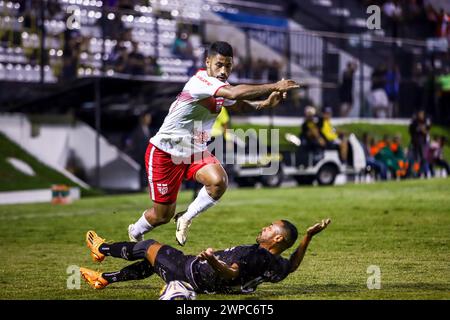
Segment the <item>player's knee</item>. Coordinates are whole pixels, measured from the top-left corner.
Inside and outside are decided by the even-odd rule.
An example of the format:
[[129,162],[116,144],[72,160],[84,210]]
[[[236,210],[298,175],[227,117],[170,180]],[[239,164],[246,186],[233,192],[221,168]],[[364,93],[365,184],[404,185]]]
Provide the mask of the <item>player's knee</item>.
[[168,223],[174,215],[175,213],[175,206],[155,206],[154,204],[154,209],[152,213],[151,222],[152,226],[157,226]]
[[137,243],[133,246],[132,253],[133,260],[140,259],[144,259],[146,256],[148,249],[153,245],[158,242],[152,239],[148,239],[148,240],[141,241]]
[[226,190],[228,186],[228,179],[226,175],[222,176],[216,176],[212,178],[209,185],[207,186],[208,192],[212,198],[217,199],[221,197],[224,193]]

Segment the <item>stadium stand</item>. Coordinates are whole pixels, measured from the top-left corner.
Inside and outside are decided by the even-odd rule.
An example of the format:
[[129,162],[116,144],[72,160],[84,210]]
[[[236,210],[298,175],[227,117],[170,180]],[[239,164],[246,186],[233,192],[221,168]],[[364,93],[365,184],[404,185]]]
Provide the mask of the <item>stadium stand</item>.
[[[172,93],[202,64],[205,49],[210,42],[218,39],[219,34],[227,35],[237,51],[234,81],[259,82],[286,76],[304,80],[307,85],[303,97],[310,98],[315,105],[338,106],[341,75],[348,62],[355,61],[360,67],[355,72],[355,110],[352,116],[365,115],[366,94],[372,89],[372,73],[388,64],[394,64],[401,74],[400,92],[395,116],[409,117],[414,110],[425,106],[424,102],[416,103],[410,96],[403,94],[426,79],[444,72],[448,44],[443,26],[449,17],[440,14],[439,1],[401,3],[403,35],[414,39],[391,39],[391,24],[387,22],[390,1],[293,0],[276,3],[269,1],[156,0],[146,1],[47,0],[42,7],[39,2],[26,0],[6,1],[0,2],[0,80],[6,88],[14,87],[13,83],[30,83],[30,90],[16,89],[0,96],[3,109],[19,111],[29,107],[35,108],[45,96],[60,96],[70,88],[90,86],[82,79],[102,79],[143,81],[155,85],[165,83],[173,87]],[[367,15],[366,7],[375,3],[383,10],[381,30],[368,30],[366,24]],[[179,45],[190,49],[189,55],[176,53]],[[424,101],[432,101],[433,88],[426,90]],[[116,94],[108,91],[113,85],[108,85],[102,87],[104,95]],[[428,112],[436,117],[436,106],[432,106]],[[281,114],[289,115],[289,109],[279,108]],[[294,112],[301,114],[301,109],[308,103],[304,103]],[[235,29],[229,33],[223,33],[227,27]],[[146,99],[155,99],[147,92]],[[32,86],[45,83],[48,87]]]

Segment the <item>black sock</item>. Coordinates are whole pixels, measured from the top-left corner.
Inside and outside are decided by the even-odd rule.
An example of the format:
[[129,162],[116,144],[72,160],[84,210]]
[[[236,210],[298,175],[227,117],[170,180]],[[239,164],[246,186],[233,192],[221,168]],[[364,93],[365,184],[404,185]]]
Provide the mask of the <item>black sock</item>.
[[99,251],[107,256],[110,256],[118,258],[122,258],[128,260],[135,260],[145,258],[143,257],[134,257],[133,254],[133,249],[136,244],[135,242],[117,242],[119,243],[107,244],[105,243],[101,245],[100,244]]
[[128,266],[116,272],[103,273],[102,276],[105,279],[110,283],[125,281],[134,280],[138,280],[146,278],[150,276],[154,273],[154,270],[150,263],[146,260],[142,260],[144,261],[139,261]]
[[99,251],[107,256],[111,256],[113,257],[126,259],[131,261],[141,259],[145,259],[147,250],[151,245],[155,243],[155,241],[151,239],[142,241],[136,243],[134,242],[121,242],[109,244],[104,243],[99,246]]

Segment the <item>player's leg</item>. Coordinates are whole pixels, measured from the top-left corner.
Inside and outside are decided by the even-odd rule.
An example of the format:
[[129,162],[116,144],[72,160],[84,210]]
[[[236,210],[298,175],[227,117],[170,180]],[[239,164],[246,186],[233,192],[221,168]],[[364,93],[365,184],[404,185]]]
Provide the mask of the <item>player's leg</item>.
[[147,250],[150,246],[156,243],[159,244],[158,242],[152,239],[136,242],[125,242],[107,243],[103,243],[99,246],[98,251],[105,256],[109,256],[117,258],[121,258],[127,260],[132,261],[146,258]]
[[168,223],[174,215],[176,207],[176,203],[171,203],[167,204],[154,202],[152,208],[145,210],[140,218],[133,224],[129,225],[128,232],[130,240],[136,242],[143,240],[143,235],[151,230],[156,227],[160,225]]
[[146,164],[148,175],[150,196],[153,202],[152,208],[145,210],[141,217],[133,224],[129,225],[128,232],[130,240],[135,242],[143,240],[143,235],[158,226],[169,222],[175,212],[177,195],[182,182],[186,166],[182,164],[177,165],[173,163],[171,155],[158,149],[150,143],[146,155]]
[[148,260],[142,260],[129,265],[118,271],[110,272],[100,272],[96,271],[86,268],[80,267],[80,273],[84,280],[95,289],[102,289],[108,285],[116,282],[120,282],[134,280],[140,280],[149,277],[154,274],[154,270],[152,266]]
[[195,260],[195,256],[187,256],[182,252],[170,246],[157,243],[155,243],[148,246],[146,254],[146,259],[153,267],[155,273],[157,274],[167,283],[174,280],[185,281],[191,284],[195,288],[197,287],[186,274],[186,269],[191,266],[193,261]]
[[191,170],[195,170],[194,179],[204,185],[200,190],[196,198],[189,206],[186,212],[182,216],[178,218],[177,223],[176,239],[180,245],[184,245],[187,239],[187,232],[194,218],[209,208],[215,205],[227,189],[228,183],[228,178],[226,173],[221,164],[211,155],[211,162],[200,166],[193,165]]
[[[133,260],[144,259],[148,262],[151,269],[145,268],[144,269],[147,273],[152,272],[156,272],[165,280],[171,279],[176,280],[186,280],[184,279],[177,279],[184,275],[184,264],[187,257],[180,251],[151,239],[136,243],[134,242],[118,242],[109,244],[104,243],[99,246],[99,251],[106,256],[110,256],[127,260]],[[133,271],[131,276],[135,276],[135,267],[130,267]],[[110,280],[115,274],[111,273],[106,276],[110,276]],[[144,266],[138,264],[139,268],[143,268]],[[163,252],[162,256],[159,252]]]
[[224,169],[220,163],[215,163],[213,164],[209,164],[203,167],[197,171],[195,176],[195,180],[204,185],[204,187],[210,197],[215,201],[219,200],[225,192],[228,186],[228,178],[226,173]]

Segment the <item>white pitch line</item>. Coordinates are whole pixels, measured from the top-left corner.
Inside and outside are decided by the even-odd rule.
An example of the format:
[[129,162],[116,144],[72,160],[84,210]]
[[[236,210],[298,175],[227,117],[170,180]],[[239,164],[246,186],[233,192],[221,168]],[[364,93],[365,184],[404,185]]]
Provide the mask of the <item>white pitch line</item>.
[[[6,215],[0,216],[0,221],[16,220],[21,219],[37,219],[60,218],[66,217],[87,216],[92,216],[102,214],[108,214],[112,215],[115,213],[105,211],[103,212],[63,212],[47,214],[41,214],[37,213],[35,214],[13,215]],[[242,205],[257,204],[268,204],[278,202],[278,199],[272,199],[264,198],[266,199],[242,200],[237,200],[233,201],[227,200],[220,201],[216,208],[220,210],[220,207],[233,207]],[[185,202],[181,202],[178,206],[187,206],[191,203]],[[136,210],[137,213],[140,210]]]

